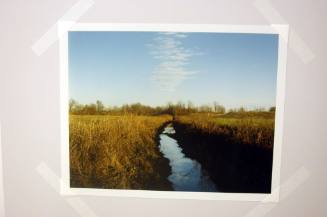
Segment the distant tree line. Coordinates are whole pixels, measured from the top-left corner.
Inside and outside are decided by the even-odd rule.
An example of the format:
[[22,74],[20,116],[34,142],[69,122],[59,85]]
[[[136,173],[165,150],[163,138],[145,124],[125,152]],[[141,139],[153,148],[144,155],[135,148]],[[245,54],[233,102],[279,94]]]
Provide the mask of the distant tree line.
[[[231,109],[226,111],[225,107],[217,102],[214,102],[211,104],[196,106],[190,101],[186,103],[180,102],[174,104],[172,103],[168,103],[164,106],[159,106],[153,107],[141,104],[142,103],[125,104],[121,106],[105,106],[102,102],[98,100],[94,103],[88,104],[80,104],[72,98],[69,102],[69,114],[88,115],[124,115],[128,114],[143,115],[159,115],[163,114],[178,115],[183,115],[193,113],[210,113],[223,114],[227,112],[246,112],[247,110],[243,107],[236,109]],[[263,108],[259,108],[251,111],[267,111]],[[273,112],[275,111],[275,107],[271,107],[268,111]]]

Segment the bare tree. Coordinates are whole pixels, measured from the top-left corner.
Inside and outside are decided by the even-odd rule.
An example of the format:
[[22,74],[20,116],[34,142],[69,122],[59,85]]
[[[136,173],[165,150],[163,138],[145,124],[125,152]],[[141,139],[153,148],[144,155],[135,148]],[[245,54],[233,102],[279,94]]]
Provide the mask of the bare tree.
[[73,100],[75,99],[70,99],[69,104],[69,113],[72,113],[75,108],[77,105],[78,104],[77,101]]
[[213,106],[214,104],[214,111],[215,113],[219,113],[224,114],[226,110],[224,106],[220,105],[218,102],[214,101]]
[[103,103],[99,100],[97,100],[96,103],[96,112],[100,114],[103,112],[105,107],[104,107]]

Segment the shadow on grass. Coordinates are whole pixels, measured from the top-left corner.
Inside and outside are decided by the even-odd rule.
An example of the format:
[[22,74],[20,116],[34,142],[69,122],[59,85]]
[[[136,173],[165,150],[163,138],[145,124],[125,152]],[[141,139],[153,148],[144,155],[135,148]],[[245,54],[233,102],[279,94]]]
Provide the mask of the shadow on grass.
[[187,157],[197,160],[208,172],[212,180],[214,181],[219,192],[240,193],[271,193],[271,188],[272,162],[273,156],[272,149],[266,149],[255,146],[248,145],[231,142],[230,138],[225,138],[219,135],[206,134],[195,130],[186,125],[174,121],[173,124],[176,131],[174,137],[179,143]]

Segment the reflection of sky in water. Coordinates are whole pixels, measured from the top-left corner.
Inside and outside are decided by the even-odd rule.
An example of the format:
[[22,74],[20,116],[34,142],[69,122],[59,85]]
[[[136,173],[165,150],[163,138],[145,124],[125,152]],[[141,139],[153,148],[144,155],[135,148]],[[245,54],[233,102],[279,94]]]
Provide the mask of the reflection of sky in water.
[[172,126],[167,126],[164,130],[160,137],[160,150],[167,159],[169,159],[169,163],[172,169],[172,174],[168,177],[169,181],[173,184],[174,190],[181,191],[217,191],[215,186],[208,176],[205,173],[202,169],[200,164],[196,161],[186,157],[183,153],[176,140],[168,136],[169,134],[173,134],[176,132]]

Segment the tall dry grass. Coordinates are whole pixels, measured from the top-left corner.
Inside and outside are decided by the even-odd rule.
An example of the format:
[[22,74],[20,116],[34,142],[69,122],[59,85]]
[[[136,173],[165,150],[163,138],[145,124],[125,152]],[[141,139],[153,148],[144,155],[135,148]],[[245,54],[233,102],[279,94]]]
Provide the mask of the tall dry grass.
[[196,114],[180,116],[175,117],[175,122],[183,125],[188,126],[188,130],[212,136],[218,136],[222,137],[231,142],[249,145],[253,145],[259,147],[271,149],[273,147],[274,127],[274,112],[237,112],[233,113],[229,113],[224,115],[202,114]]
[[171,116],[166,115],[160,116],[142,116],[128,115],[124,116],[94,115],[70,115],[69,120],[70,165],[71,179],[71,187],[89,187],[102,188],[125,189],[146,189],[150,184],[155,182],[159,183],[161,178],[159,172],[156,168],[156,164],[161,157],[156,144],[156,135],[159,128],[166,122],[171,121]]
[[221,192],[267,193],[271,192],[271,185],[274,127],[274,112],[244,112],[235,112],[224,114],[218,114],[206,113],[181,116],[176,116],[173,123],[176,130],[177,139],[180,143],[184,153],[191,158],[196,159],[208,173]]

